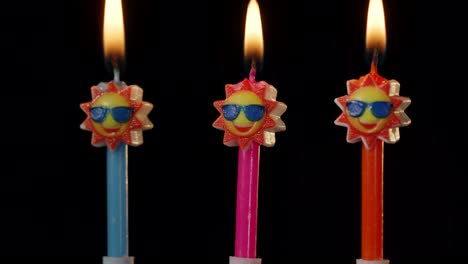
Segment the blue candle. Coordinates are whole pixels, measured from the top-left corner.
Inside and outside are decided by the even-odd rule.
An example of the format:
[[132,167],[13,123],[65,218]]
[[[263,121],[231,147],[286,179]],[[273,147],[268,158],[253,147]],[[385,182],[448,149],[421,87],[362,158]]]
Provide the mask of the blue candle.
[[143,90],[136,85],[127,86],[124,82],[120,82],[118,71],[115,71],[114,80],[107,83],[103,82],[91,87],[92,101],[79,105],[88,116],[81,125],[81,129],[92,131],[91,145],[98,147],[107,146],[107,223],[108,257],[119,257],[128,256],[128,207],[127,203],[128,197],[128,177],[127,168],[128,158],[127,153],[128,145],[138,146],[143,143],[142,130],[152,129],[153,125],[147,116],[153,107],[151,103],[142,101]]
[[[79,105],[88,116],[81,125],[81,129],[92,131],[92,145],[99,147],[107,145],[107,250],[108,256],[104,258],[104,263],[129,263],[128,250],[128,193],[127,153],[128,145],[138,146],[143,143],[142,130],[152,129],[153,125],[147,116],[154,106],[150,103],[142,101],[143,91],[138,85],[128,85],[120,81],[120,73],[119,69],[124,59],[124,37],[122,8],[120,0],[106,1],[105,8],[103,41],[104,39],[104,53],[107,60],[111,62],[114,73],[113,81],[100,83],[91,87],[92,101]],[[108,21],[113,19],[118,21]]]
[[121,263],[131,263],[132,257],[128,257],[128,194],[128,179],[127,166],[128,160],[127,153],[128,145],[138,146],[143,143],[142,131],[150,129],[154,126],[147,116],[154,106],[150,103],[142,101],[144,91],[137,85],[127,85],[120,80],[120,68],[124,60],[125,50],[123,15],[121,0],[107,0],[105,5],[103,39],[104,45],[104,54],[107,60],[111,62],[114,73],[113,81],[100,83],[91,87],[92,101],[80,104],[81,109],[86,113],[87,117],[80,127],[92,132],[91,145],[98,147],[107,146],[107,250],[108,256],[104,258],[104,263],[112,264]]
[[127,145],[123,143],[118,143],[115,150],[107,149],[107,239],[108,243],[107,248],[108,256],[114,257],[123,256],[128,256],[128,207],[127,203],[128,199],[127,190],[128,175],[127,170]]

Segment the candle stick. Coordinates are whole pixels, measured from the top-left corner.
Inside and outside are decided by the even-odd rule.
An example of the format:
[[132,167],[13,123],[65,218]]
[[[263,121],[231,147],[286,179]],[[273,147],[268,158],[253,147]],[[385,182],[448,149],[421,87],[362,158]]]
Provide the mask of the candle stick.
[[124,31],[122,5],[120,0],[112,0],[105,3],[104,26],[103,34],[104,50],[105,57],[110,61],[114,75],[113,81],[100,83],[91,87],[92,101],[80,105],[81,109],[88,115],[85,121],[81,124],[81,128],[92,132],[91,145],[98,147],[107,146],[107,250],[107,255],[103,259],[104,264],[120,264],[133,263],[133,258],[128,255],[128,177],[127,168],[128,158],[127,153],[128,145],[138,146],[143,143],[142,131],[150,129],[154,126],[147,116],[153,107],[151,103],[142,101],[143,90],[137,85],[128,86],[120,80],[120,68],[124,60]]
[[256,255],[258,197],[259,167],[260,155],[260,144],[271,148],[275,143],[275,132],[287,129],[280,116],[286,111],[286,104],[276,101],[277,90],[271,85],[264,81],[256,82],[257,60],[261,60],[263,53],[263,39],[259,6],[255,0],[251,0],[247,10],[244,49],[244,57],[252,63],[248,78],[236,84],[229,84],[225,86],[226,100],[215,101],[214,105],[221,116],[212,124],[216,128],[225,131],[223,142],[228,146],[238,146],[238,173],[236,213],[235,252],[230,258],[230,264],[258,264],[262,262]]
[[[364,144],[362,147],[362,161],[361,199],[361,205],[362,209],[361,216],[361,249],[362,259],[367,260],[383,260],[383,141],[378,140],[373,147],[367,148]],[[377,73],[376,68],[378,55],[374,55],[371,64],[371,73]],[[378,54],[376,51],[374,54]]]
[[348,127],[347,140],[350,144],[362,141],[362,161],[361,219],[361,258],[356,260],[358,264],[383,264],[388,263],[383,254],[383,143],[395,143],[400,139],[399,127],[410,125],[411,121],[404,111],[411,102],[409,98],[399,96],[400,84],[394,80],[388,80],[380,76],[377,72],[378,58],[384,54],[386,42],[385,23],[383,5],[381,0],[370,0],[366,36],[366,48],[371,51],[372,57],[370,73],[361,77],[357,80],[348,80],[347,85],[348,95],[336,98],[335,102],[343,112],[335,121],[336,125]]
[[[259,163],[260,145],[256,142],[251,142],[245,149],[239,148],[238,153],[238,180],[237,189],[236,212],[236,225],[235,248],[235,252],[234,256],[251,259],[256,258],[256,246],[258,198]],[[249,76],[249,81],[253,83],[255,82],[256,72],[255,64],[253,61]]]

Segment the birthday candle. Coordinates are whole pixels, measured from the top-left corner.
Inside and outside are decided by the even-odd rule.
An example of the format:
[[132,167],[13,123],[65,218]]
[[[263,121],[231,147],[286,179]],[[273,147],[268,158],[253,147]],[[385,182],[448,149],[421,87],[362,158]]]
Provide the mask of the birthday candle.
[[87,117],[81,125],[81,128],[92,132],[91,145],[98,147],[107,146],[107,256],[102,259],[105,264],[118,264],[133,263],[133,257],[128,257],[128,227],[127,184],[128,180],[127,165],[127,145],[138,146],[143,143],[142,130],[152,129],[153,125],[147,116],[153,107],[151,103],[142,101],[143,91],[138,85],[128,85],[120,80],[120,68],[124,60],[124,26],[121,0],[109,0],[105,4],[103,39],[105,56],[112,66],[114,77],[111,82],[103,82],[91,87],[92,101],[80,104],[81,109],[86,113]]
[[230,257],[230,264],[257,264],[261,262],[261,258],[256,258],[258,182],[259,178],[260,144],[271,148],[275,143],[275,132],[286,130],[285,124],[280,117],[286,110],[286,104],[276,101],[277,90],[271,85],[264,81],[255,81],[257,63],[263,58],[263,39],[260,12],[258,4],[255,0],[249,2],[246,19],[244,50],[244,58],[252,63],[248,78],[236,84],[225,85],[226,99],[213,102],[221,116],[212,124],[216,128],[225,131],[223,142],[228,146],[238,146],[238,174],[236,210],[235,255]]
[[336,125],[348,127],[347,140],[350,144],[362,141],[362,164],[361,223],[361,258],[357,260],[357,264],[380,264],[390,262],[384,259],[383,250],[383,143],[396,143],[400,138],[399,127],[410,125],[411,121],[404,111],[411,102],[409,98],[399,96],[400,84],[395,80],[387,80],[377,73],[378,58],[384,54],[386,43],[385,20],[382,0],[370,0],[368,14],[366,37],[366,47],[372,56],[370,73],[363,76],[356,80],[347,81],[348,95],[336,98],[335,102],[343,112],[335,121]]

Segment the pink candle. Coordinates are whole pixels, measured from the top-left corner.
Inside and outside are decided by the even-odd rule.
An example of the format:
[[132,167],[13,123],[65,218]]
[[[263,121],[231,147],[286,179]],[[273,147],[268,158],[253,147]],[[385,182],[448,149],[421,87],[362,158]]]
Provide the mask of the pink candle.
[[270,147],[275,145],[275,132],[285,130],[285,125],[281,119],[281,115],[286,111],[286,104],[276,101],[277,90],[265,81],[256,82],[255,78],[256,72],[256,62],[261,60],[263,56],[263,39],[259,6],[255,0],[251,0],[247,11],[244,48],[244,56],[252,65],[248,78],[236,84],[225,85],[226,99],[213,102],[215,107],[221,115],[212,125],[216,128],[225,131],[223,142],[228,146],[238,146],[238,173],[236,215],[235,250],[234,259],[251,259],[258,263],[256,257],[257,223],[259,176],[260,145]]
[[238,174],[237,193],[236,216],[235,256],[247,258],[256,258],[257,219],[257,212],[259,168],[259,153],[260,149],[258,143],[253,142],[244,150],[239,147],[238,156]]

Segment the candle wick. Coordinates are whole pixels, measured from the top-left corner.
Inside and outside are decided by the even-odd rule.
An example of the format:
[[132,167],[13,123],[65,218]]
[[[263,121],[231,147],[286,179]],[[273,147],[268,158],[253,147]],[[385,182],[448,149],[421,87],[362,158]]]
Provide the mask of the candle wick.
[[120,80],[120,73],[122,68],[121,67],[123,64],[122,58],[118,56],[111,56],[108,61],[109,63],[108,65],[112,68],[113,76],[113,82],[118,85],[120,85],[121,81]]
[[373,51],[371,63],[371,67],[370,72],[373,73],[377,73],[377,68],[379,57],[379,53],[378,49],[374,49]]
[[120,84],[120,72],[118,68],[114,67],[113,70],[114,80],[113,78],[114,82],[114,83],[119,84]]
[[252,61],[251,66],[251,68],[249,74],[249,81],[254,82],[255,82],[256,74],[256,65],[255,61]]

